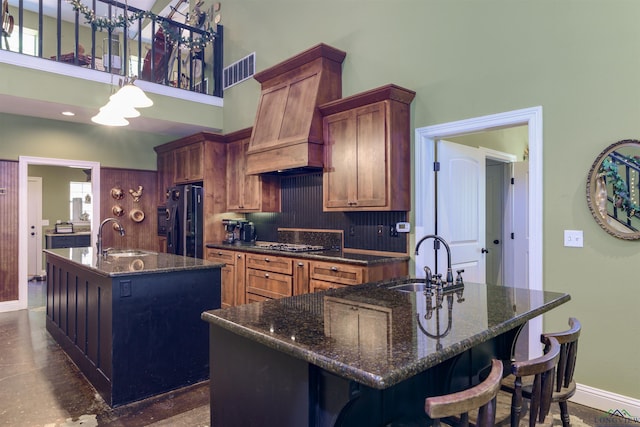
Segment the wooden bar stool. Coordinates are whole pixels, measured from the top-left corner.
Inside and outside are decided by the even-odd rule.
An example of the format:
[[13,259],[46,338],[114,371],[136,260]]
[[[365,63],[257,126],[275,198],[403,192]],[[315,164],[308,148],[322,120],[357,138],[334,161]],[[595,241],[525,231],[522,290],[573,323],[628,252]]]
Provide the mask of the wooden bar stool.
[[425,411],[429,417],[433,419],[433,427],[440,427],[442,418],[460,417],[454,424],[457,426],[465,427],[469,426],[469,412],[478,410],[476,426],[481,427],[490,427],[494,425],[495,421],[495,413],[496,397],[500,389],[500,384],[502,377],[503,367],[501,362],[497,360],[492,360],[492,368],[487,378],[479,384],[469,389],[454,393],[435,397],[430,397],[425,400]]
[[524,399],[529,399],[529,426],[533,427],[538,423],[544,423],[545,419],[549,412],[558,362],[560,358],[561,345],[555,337],[544,338],[546,346],[544,355],[531,360],[511,362],[511,374],[502,380],[502,390],[511,394],[510,423],[511,427],[518,426],[523,416],[522,409]]
[[573,378],[577,357],[578,341],[581,330],[581,323],[575,318],[569,318],[569,330],[563,332],[542,334],[543,343],[547,339],[552,337],[558,340],[561,347],[559,360],[557,370],[556,382],[551,399],[551,403],[558,403],[560,408],[563,427],[570,427],[570,417],[567,402],[575,393],[576,389],[576,384]]

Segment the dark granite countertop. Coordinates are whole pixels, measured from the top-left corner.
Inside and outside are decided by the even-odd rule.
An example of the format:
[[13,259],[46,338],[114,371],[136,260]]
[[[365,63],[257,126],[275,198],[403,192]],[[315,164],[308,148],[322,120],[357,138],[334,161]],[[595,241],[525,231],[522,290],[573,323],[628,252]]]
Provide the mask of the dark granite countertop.
[[[447,329],[448,304],[451,303],[451,328],[447,335],[438,339],[427,336],[417,324],[419,318],[423,328],[433,334],[438,331],[435,314],[425,321],[428,310],[424,292],[400,292],[389,288],[406,283],[422,282],[420,279],[402,278],[394,280],[335,289],[322,292],[204,312],[201,317],[206,321],[269,347],[313,364],[342,377],[379,389],[383,389],[398,383],[442,362],[474,346],[522,324],[529,320],[570,300],[569,294],[469,283],[463,289],[464,301],[459,302],[455,293],[445,296],[440,314],[440,334]],[[383,322],[374,327],[369,315],[367,322],[369,332],[361,331],[364,336],[357,341],[344,336],[345,311],[340,312],[340,307],[361,312],[365,309]]]
[[262,248],[249,243],[220,244],[210,243],[205,246],[212,249],[219,249],[258,253],[304,259],[333,262],[338,262],[354,264],[366,266],[384,263],[402,262],[411,259],[408,255],[389,256],[365,254],[346,252],[339,250],[330,250],[306,252],[291,252]]
[[[136,275],[171,272],[185,270],[222,268],[224,264],[205,260],[177,255],[141,250],[115,250],[105,258],[96,256],[96,249],[89,247],[79,248],[47,249],[43,251],[49,255],[61,258],[72,262],[88,270],[103,276],[113,277],[127,275]],[[125,251],[130,251],[132,256],[123,256]]]

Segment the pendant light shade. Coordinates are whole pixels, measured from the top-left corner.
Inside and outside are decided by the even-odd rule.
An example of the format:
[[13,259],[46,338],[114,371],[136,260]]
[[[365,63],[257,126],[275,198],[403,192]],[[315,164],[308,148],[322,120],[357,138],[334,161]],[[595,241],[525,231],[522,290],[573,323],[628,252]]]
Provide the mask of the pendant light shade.
[[110,115],[118,115],[124,118],[135,118],[141,116],[140,112],[130,105],[126,104],[121,104],[117,102],[110,100],[106,105],[100,108],[100,112],[104,112]]
[[112,110],[107,109],[104,111],[100,111],[97,115],[92,117],[91,121],[95,123],[107,126],[127,126],[129,123],[122,115]]
[[149,98],[146,95],[140,88],[131,83],[127,83],[117,92],[109,98],[110,100],[121,104],[131,105],[134,108],[145,108],[153,105],[153,101]]

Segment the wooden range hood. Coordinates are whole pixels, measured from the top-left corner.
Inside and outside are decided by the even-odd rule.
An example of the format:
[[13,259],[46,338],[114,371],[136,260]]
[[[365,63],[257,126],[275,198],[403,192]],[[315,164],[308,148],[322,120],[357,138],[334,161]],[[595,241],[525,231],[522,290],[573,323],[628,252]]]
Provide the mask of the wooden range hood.
[[342,63],[347,53],[324,44],[319,44],[281,63],[254,75],[255,79],[261,83],[261,94],[247,155],[247,174],[278,173],[289,173],[312,169],[318,170],[322,168],[324,155],[323,142],[322,116],[317,106],[342,97]]

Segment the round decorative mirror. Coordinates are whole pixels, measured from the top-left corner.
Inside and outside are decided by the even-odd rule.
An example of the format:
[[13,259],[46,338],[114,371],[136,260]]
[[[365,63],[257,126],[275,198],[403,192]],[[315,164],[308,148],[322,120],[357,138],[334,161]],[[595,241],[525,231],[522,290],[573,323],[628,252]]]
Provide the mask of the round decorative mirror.
[[640,140],[622,140],[611,145],[599,154],[589,172],[586,189],[588,206],[593,216],[600,226],[608,233],[621,239],[632,240],[640,239]]

